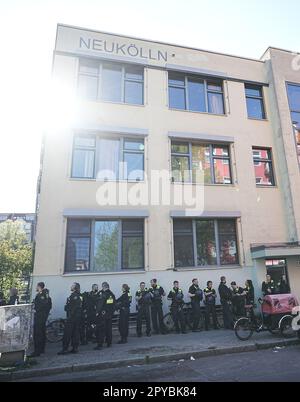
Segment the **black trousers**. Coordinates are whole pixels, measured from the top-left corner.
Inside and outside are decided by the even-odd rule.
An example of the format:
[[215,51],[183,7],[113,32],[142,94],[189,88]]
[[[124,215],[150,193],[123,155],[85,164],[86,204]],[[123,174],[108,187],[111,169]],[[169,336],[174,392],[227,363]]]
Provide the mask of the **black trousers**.
[[104,341],[108,344],[106,345],[111,345],[112,341],[112,316],[109,314],[103,314],[105,315],[98,316],[97,319],[97,327],[96,331],[97,337],[97,342],[98,346],[103,346]]
[[151,313],[152,325],[153,329],[156,333],[161,332],[161,333],[165,333],[166,331],[163,321],[163,313],[162,306],[161,302],[158,302],[151,305]]
[[218,328],[218,324],[215,305],[211,304],[207,304],[206,306],[205,304],[205,329],[208,330],[210,325],[210,317],[212,316],[213,321],[213,325],[216,330]]
[[244,305],[245,305],[244,301],[239,298],[239,299],[233,301],[232,308],[233,313],[235,317],[240,317],[245,315],[245,310]]
[[71,319],[73,320],[67,319],[65,323],[65,324],[63,340],[63,350],[67,350],[69,348],[70,342],[73,349],[76,350],[78,349],[80,338],[80,327],[81,321],[80,323],[80,318],[76,319]]
[[119,330],[121,338],[121,340],[127,340],[129,329],[129,321],[130,309],[127,307],[123,307],[120,309],[119,322]]
[[226,301],[221,301],[222,306],[223,308],[223,312],[224,328],[229,329],[233,329],[233,320],[232,305],[230,304]]
[[[180,332],[180,330],[181,328],[181,332],[185,332],[185,318],[183,308],[181,307],[173,306],[175,307],[171,307],[171,313],[174,323],[176,332]],[[180,327],[179,329],[179,325],[180,323]]]
[[39,354],[45,352],[46,336],[46,322],[49,314],[45,314],[35,313],[34,319],[33,332],[34,348],[34,352]]
[[93,315],[88,315],[87,320],[87,326],[86,333],[87,341],[91,341],[96,333],[96,328],[95,330],[96,324],[96,316],[95,314]]
[[142,325],[144,319],[146,323],[146,334],[149,335],[151,334],[150,314],[150,306],[148,305],[144,306],[140,306],[138,307],[137,320],[137,333],[138,335],[142,335]]
[[201,313],[200,302],[192,302],[191,304],[192,308],[192,312],[193,326],[193,330],[197,330],[198,328],[201,316]]

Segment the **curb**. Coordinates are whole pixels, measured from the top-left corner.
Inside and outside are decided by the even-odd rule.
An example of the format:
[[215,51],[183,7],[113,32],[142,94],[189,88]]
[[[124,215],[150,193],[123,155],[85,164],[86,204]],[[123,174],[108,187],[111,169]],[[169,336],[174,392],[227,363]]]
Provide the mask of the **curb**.
[[292,339],[290,340],[283,340],[261,343],[253,343],[255,344],[219,348],[196,351],[182,352],[158,355],[150,357],[151,356],[145,356],[145,358],[136,358],[94,363],[74,364],[67,366],[52,367],[41,369],[30,369],[22,371],[0,374],[0,382],[12,381],[34,377],[39,377],[65,373],[80,372],[98,370],[102,370],[127,366],[134,365],[154,364],[155,363],[173,361],[173,360],[188,359],[192,356],[199,359],[205,357],[256,351],[261,350],[270,349],[276,347],[299,345],[299,339]]

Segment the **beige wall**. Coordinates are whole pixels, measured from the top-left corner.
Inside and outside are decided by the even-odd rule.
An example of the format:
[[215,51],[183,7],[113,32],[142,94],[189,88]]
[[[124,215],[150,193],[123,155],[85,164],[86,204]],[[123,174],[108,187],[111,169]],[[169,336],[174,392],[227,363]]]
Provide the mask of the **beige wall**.
[[[280,186],[285,179],[284,172],[279,166],[281,158],[276,149],[276,124],[271,121],[273,114],[273,94],[268,87],[263,87],[268,121],[248,120],[247,115],[243,82],[229,80],[225,82],[225,100],[227,113],[223,116],[172,110],[168,110],[167,74],[164,63],[150,62],[162,68],[145,67],[145,106],[136,106],[99,102],[78,101],[74,125],[83,128],[87,127],[115,126],[148,129],[149,134],[145,142],[146,174],[153,169],[170,169],[170,142],[167,131],[173,131],[235,137],[231,147],[233,179],[233,185],[205,185],[204,203],[205,211],[241,211],[241,217],[238,221],[238,230],[241,268],[222,268],[198,271],[204,282],[212,277],[216,280],[223,273],[243,282],[247,276],[258,282],[265,273],[264,264],[256,263],[260,271],[258,280],[250,252],[250,243],[289,242],[291,230],[286,225],[287,216],[293,219],[287,211],[285,199]],[[49,132],[46,139],[39,212],[38,217],[34,274],[35,278],[63,275],[66,228],[66,222],[62,215],[65,208],[78,208],[97,209],[96,194],[99,183],[93,180],[70,180],[73,132],[72,127]],[[232,77],[266,83],[271,72],[266,68],[266,63],[196,50],[134,40],[141,46],[166,50],[170,55],[176,54],[169,63],[223,72]],[[166,273],[173,265],[172,224],[169,214],[174,207],[149,207],[150,215],[146,220],[146,231],[145,248],[146,270]],[[277,186],[270,188],[256,188],[252,156],[252,146],[272,147],[274,167]],[[77,70],[77,56],[57,53],[54,60],[54,78],[60,80],[72,91],[75,87]],[[288,158],[288,170],[292,178],[294,207],[300,215],[299,201],[299,172],[291,142],[286,138],[286,146]],[[78,43],[80,31],[59,27],[57,50],[71,52],[79,51],[74,44]],[[289,136],[291,129],[284,95],[279,93],[285,137]],[[95,33],[84,32],[88,35],[125,42],[131,44],[133,40]],[[92,275],[102,280],[106,274],[82,274],[83,282]],[[62,279],[67,287],[73,275],[65,275]],[[185,281],[196,273],[186,271]],[[136,281],[137,274],[133,274],[130,281]],[[300,227],[300,220],[297,215],[298,234]],[[289,79],[294,81],[292,74]]]

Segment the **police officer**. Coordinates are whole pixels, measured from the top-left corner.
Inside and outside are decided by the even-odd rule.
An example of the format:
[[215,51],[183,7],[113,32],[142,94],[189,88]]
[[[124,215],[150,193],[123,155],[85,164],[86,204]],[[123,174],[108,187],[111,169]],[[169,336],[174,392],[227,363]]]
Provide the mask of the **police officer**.
[[4,299],[4,294],[1,290],[0,292],[0,306],[5,306],[6,304],[5,297]]
[[92,290],[88,293],[87,302],[87,341],[92,341],[94,334],[95,336],[96,318],[96,305],[98,298],[98,284],[93,284],[92,286]]
[[141,282],[140,287],[137,291],[135,296],[136,300],[137,314],[137,336],[140,337],[142,336],[142,324],[144,318],[146,322],[146,334],[149,338],[151,335],[150,312],[150,308],[152,296],[151,292],[145,287],[145,282]]
[[121,339],[119,340],[118,344],[123,344],[127,343],[128,334],[129,330],[129,326],[130,306],[132,301],[132,297],[131,295],[129,286],[127,284],[123,284],[122,287],[122,294],[116,301],[116,306],[118,310],[119,308],[119,330]]
[[195,278],[192,280],[192,284],[189,289],[188,293],[191,299],[192,312],[193,320],[193,327],[192,332],[197,332],[201,316],[201,309],[200,304],[203,299],[203,293],[199,286],[198,281],[199,280]]
[[10,305],[18,305],[19,303],[18,289],[16,288],[11,288],[10,291],[10,295],[9,300],[7,304]]
[[204,295],[205,313],[205,328],[207,332],[209,330],[210,320],[210,316],[212,316],[214,329],[218,330],[218,324],[215,305],[217,295],[215,289],[213,289],[213,285],[212,281],[207,281],[207,287],[203,290]]
[[244,289],[238,286],[235,281],[232,281],[231,283],[232,301],[233,313],[236,317],[240,317],[244,315],[245,313],[245,307],[244,309],[245,303],[245,295]]
[[102,282],[102,289],[99,293],[96,308],[97,332],[97,346],[93,349],[100,350],[103,346],[104,340],[109,348],[112,343],[112,319],[115,309],[116,305],[116,301],[115,296],[110,289],[108,282]]
[[151,310],[152,326],[155,334],[166,334],[166,329],[163,322],[163,312],[162,308],[163,302],[161,298],[165,296],[165,292],[163,288],[157,283],[157,279],[152,279],[151,282],[151,286],[149,290],[150,291],[152,295]]
[[28,357],[37,357],[41,354],[45,352],[46,336],[46,322],[48,318],[49,313],[52,307],[52,302],[47,288],[46,290],[44,282],[39,282],[36,287],[37,294],[33,302],[34,306],[34,321],[33,330],[34,352]]
[[[64,310],[65,308],[67,318],[65,324],[63,339],[63,348],[58,354],[74,353],[78,353],[78,349],[80,338],[80,328],[82,313],[82,297],[80,293],[80,284],[75,282],[71,285],[71,294],[68,298]],[[72,349],[69,353],[68,349],[71,342]]]
[[220,279],[220,284],[218,289],[223,310],[223,314],[224,326],[225,329],[233,329],[233,323],[232,302],[232,296],[231,292],[229,288],[226,284],[226,278],[227,277],[223,276]]
[[[184,303],[184,296],[182,291],[179,287],[179,283],[178,281],[174,281],[173,283],[173,287],[170,291],[168,295],[168,299],[172,301],[171,306],[171,313],[174,323],[176,332],[180,334],[180,328],[182,334],[186,334],[185,327],[185,318],[183,309]],[[179,329],[179,325],[180,323],[180,327]]]
[[262,284],[262,290],[263,296],[270,295],[274,294],[275,292],[275,286],[274,282],[269,274],[267,274],[266,277],[266,282],[265,280]]
[[287,294],[291,292],[290,287],[286,279],[286,276],[284,275],[283,274],[280,280],[277,285],[277,293],[280,294]]
[[88,307],[88,300],[89,294],[88,292],[84,292],[81,294],[82,298],[82,312],[81,316],[80,333],[80,341],[81,345],[87,345],[88,341],[87,341],[88,321],[88,315],[87,311]]

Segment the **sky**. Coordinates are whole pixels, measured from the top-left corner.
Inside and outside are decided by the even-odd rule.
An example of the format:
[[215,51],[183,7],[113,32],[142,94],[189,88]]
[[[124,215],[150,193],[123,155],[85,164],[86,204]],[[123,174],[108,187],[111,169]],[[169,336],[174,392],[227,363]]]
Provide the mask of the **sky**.
[[61,23],[160,41],[168,42],[220,52],[255,58],[259,58],[269,45],[300,52],[300,0],[131,0],[0,0],[0,46],[1,51],[0,80],[0,212],[34,212],[36,185],[39,167],[41,137],[46,125],[48,99],[51,86],[51,67],[57,23]]

